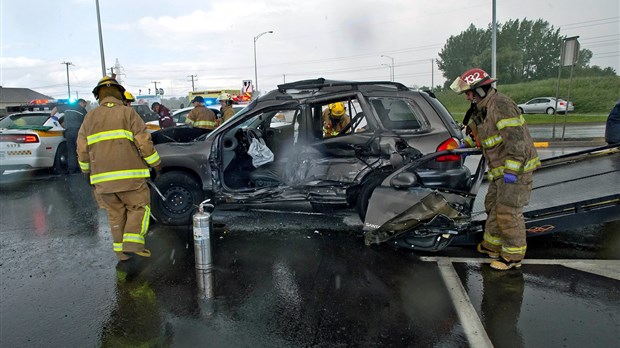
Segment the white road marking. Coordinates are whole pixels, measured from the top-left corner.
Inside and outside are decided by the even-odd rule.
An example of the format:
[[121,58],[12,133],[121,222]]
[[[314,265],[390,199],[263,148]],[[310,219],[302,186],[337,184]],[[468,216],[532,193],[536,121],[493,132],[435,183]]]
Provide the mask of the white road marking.
[[[521,264],[544,265],[559,265],[586,272],[595,274],[617,280],[620,280],[620,260],[604,260],[586,259],[582,260],[562,259],[524,259]],[[483,263],[490,263],[492,260],[488,258],[463,258],[441,257],[421,257],[421,261],[434,262],[438,262],[441,260],[449,260],[450,262],[465,263],[472,263],[476,264]]]
[[472,304],[467,293],[462,284],[460,279],[453,266],[450,258],[437,258],[438,266],[458,315],[461,324],[467,337],[468,341],[472,347],[494,347],[485,330],[483,325]]

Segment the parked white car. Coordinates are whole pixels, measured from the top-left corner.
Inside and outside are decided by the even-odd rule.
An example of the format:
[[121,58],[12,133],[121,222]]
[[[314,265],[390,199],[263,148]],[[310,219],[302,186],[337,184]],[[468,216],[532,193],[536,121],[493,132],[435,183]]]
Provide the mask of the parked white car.
[[[59,121],[52,119],[49,112],[24,112],[8,115],[0,121],[0,174],[7,170],[19,170],[28,169],[51,168],[57,173],[64,173],[67,169],[67,153],[64,135],[64,130]],[[58,114],[61,119],[62,114]]]
[[[519,109],[522,114],[553,114],[556,107],[556,98],[552,97],[541,97],[532,99],[527,102],[522,104],[518,104]],[[562,99],[558,99],[557,104],[557,113],[565,113],[567,109],[567,101]],[[574,112],[574,106],[572,102],[568,102],[568,112]]]

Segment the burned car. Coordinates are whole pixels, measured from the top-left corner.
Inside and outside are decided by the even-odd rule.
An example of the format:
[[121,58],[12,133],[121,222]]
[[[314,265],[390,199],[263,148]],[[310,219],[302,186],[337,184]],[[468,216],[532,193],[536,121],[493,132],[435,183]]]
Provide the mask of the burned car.
[[[154,181],[165,200],[153,192],[152,212],[159,222],[172,225],[188,225],[197,205],[207,197],[217,204],[253,204],[307,201],[317,210],[324,212],[347,207],[355,208],[364,223],[367,243],[380,242],[397,237],[403,238],[412,233],[421,238],[421,249],[436,250],[448,242],[457,231],[464,229],[474,198],[471,192],[481,180],[481,173],[473,174],[464,164],[458,148],[462,138],[460,129],[444,106],[429,92],[411,90],[400,83],[333,81],[320,78],[283,84],[250,104],[216,129],[191,141],[155,144],[162,160],[162,174]],[[330,126],[325,111],[335,103],[341,103],[350,122],[336,134],[325,132]],[[271,153],[267,160],[258,164],[250,149],[255,145]],[[411,219],[404,221],[407,216],[417,218],[420,225],[411,225]],[[409,240],[402,245],[414,247],[416,243]]]

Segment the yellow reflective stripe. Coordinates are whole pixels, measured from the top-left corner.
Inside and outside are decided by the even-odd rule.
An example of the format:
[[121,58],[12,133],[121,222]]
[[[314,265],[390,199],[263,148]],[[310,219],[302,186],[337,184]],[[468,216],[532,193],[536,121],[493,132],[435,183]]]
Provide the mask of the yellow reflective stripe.
[[122,252],[123,248],[123,246],[122,242],[120,243],[113,243],[113,250],[117,252]]
[[147,233],[149,225],[150,213],[150,209],[149,205],[146,205],[145,207],[145,211],[144,215],[142,219],[140,235],[143,236]]
[[527,246],[517,247],[510,247],[502,246],[502,252],[505,253],[519,255],[525,255]]
[[508,169],[517,172],[521,171],[522,165],[522,163],[517,161],[507,159],[505,162],[505,169]]
[[501,166],[490,170],[487,174],[487,178],[490,180],[494,180],[496,178],[500,177],[504,175],[504,166]]
[[503,139],[500,134],[496,134],[482,141],[482,146],[486,148],[491,148],[499,144],[503,141]]
[[143,236],[139,234],[131,233],[125,233],[123,236],[123,243],[131,242],[132,243],[145,244],[145,241]]
[[476,147],[476,145],[472,138],[470,136],[466,136],[464,139],[465,143],[466,142],[469,147]]
[[502,245],[501,238],[497,237],[493,237],[492,235],[485,231],[483,237],[484,241],[485,241],[493,245],[500,246]]
[[109,108],[113,107],[114,105],[115,107],[115,103],[111,102],[109,102],[104,105],[107,106]]
[[192,123],[194,124],[192,125],[197,126],[208,126],[215,127],[216,123],[213,121],[196,121]]
[[134,137],[132,132],[122,129],[114,130],[101,132],[97,133],[87,136],[87,145],[91,145],[101,141],[111,140],[116,139],[127,139],[133,142],[134,141]]
[[539,157],[536,157],[532,159],[525,164],[524,169],[525,172],[531,171],[535,169],[541,165],[541,163]]
[[160,157],[157,151],[156,150],[153,154],[143,159],[145,159],[145,160],[149,165],[155,163],[160,160]]
[[90,167],[90,166],[89,162],[82,162],[78,161],[80,168],[83,171],[89,171]]
[[134,170],[123,170],[119,171],[107,172],[96,174],[90,176],[90,183],[95,184],[103,182],[119,180],[128,179],[143,178],[150,177],[149,169],[136,169]]
[[525,122],[525,120],[522,115],[518,116],[520,117],[503,119],[497,122],[496,125],[497,129],[500,130],[506,127],[515,127],[522,126]]

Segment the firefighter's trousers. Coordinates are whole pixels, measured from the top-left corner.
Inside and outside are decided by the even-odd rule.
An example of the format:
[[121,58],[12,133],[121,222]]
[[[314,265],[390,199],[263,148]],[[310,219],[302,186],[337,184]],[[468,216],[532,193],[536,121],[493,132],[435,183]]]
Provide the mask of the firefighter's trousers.
[[150,215],[150,192],[145,182],[137,190],[113,193],[99,194],[100,203],[107,211],[110,226],[113,239],[115,253],[120,260],[125,260],[129,257],[122,252],[130,253],[144,251],[145,249],[145,236],[148,230]]
[[532,188],[532,173],[520,174],[516,183],[512,184],[504,183],[502,177],[493,181],[489,184],[488,192],[485,198],[485,210],[487,214],[487,219],[485,227],[483,246],[488,249],[499,252],[501,257],[509,261],[511,260],[518,261],[524,258],[526,250],[526,234],[523,213],[523,207],[529,203],[530,196]]

